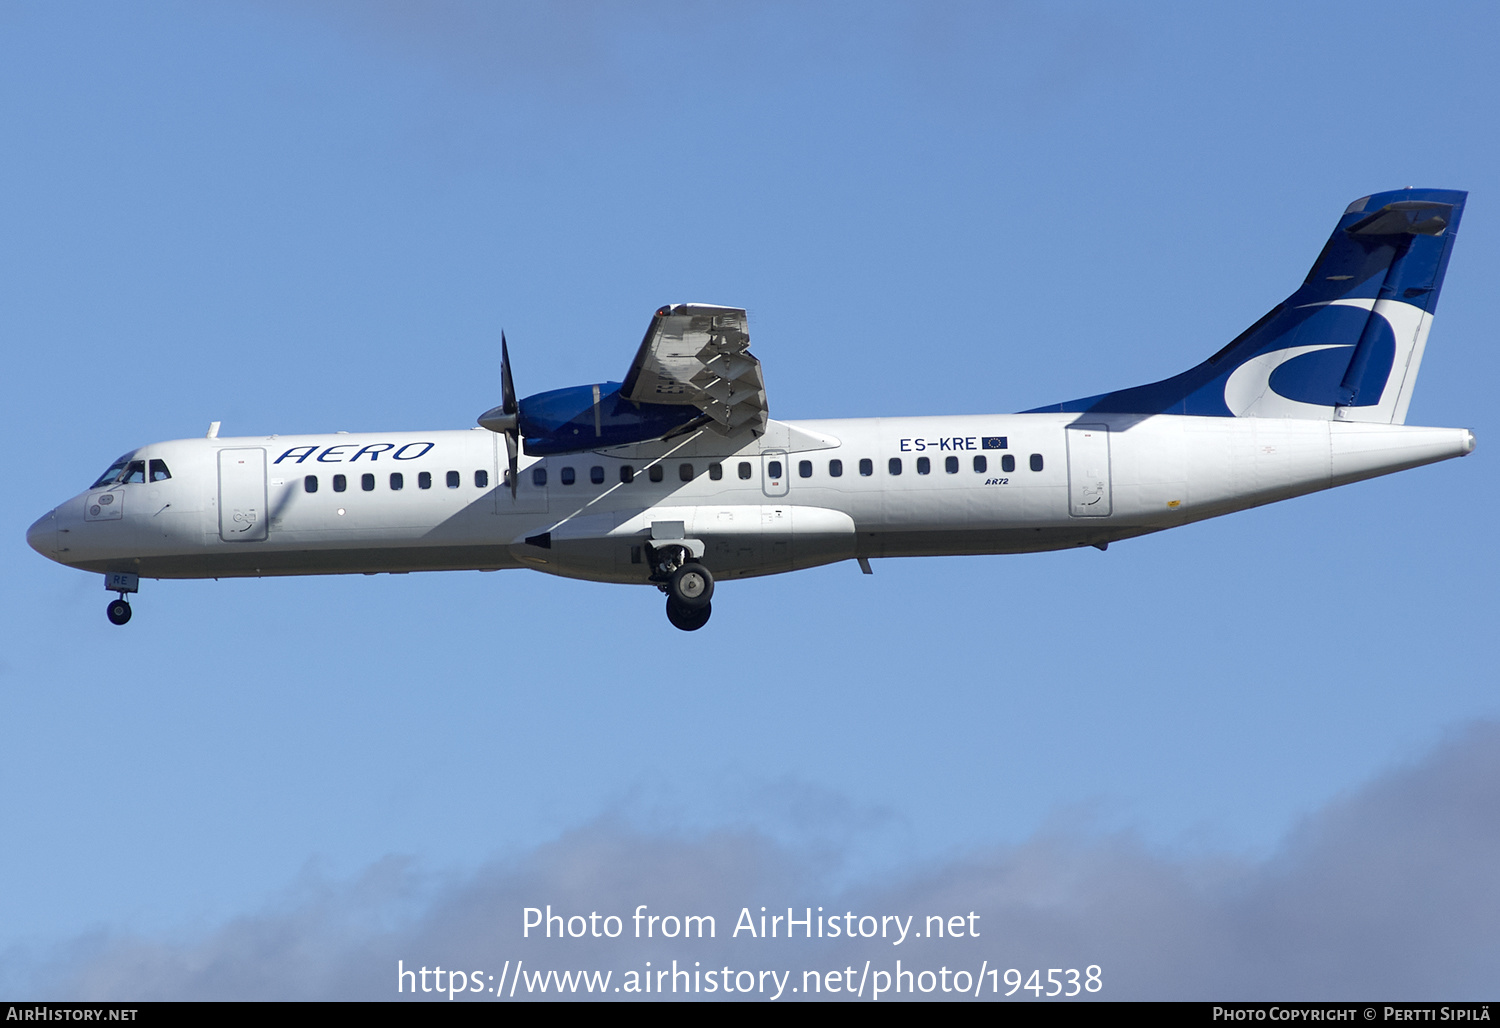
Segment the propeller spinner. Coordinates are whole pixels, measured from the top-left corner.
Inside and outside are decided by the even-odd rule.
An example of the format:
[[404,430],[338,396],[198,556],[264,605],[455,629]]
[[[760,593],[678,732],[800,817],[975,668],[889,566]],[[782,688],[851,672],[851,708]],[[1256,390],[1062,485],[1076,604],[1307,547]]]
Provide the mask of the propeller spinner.
[[502,330],[502,355],[501,372],[502,404],[483,413],[477,420],[480,426],[504,436],[508,454],[508,477],[513,498],[517,495],[519,467],[518,463],[519,449],[519,407],[514,387],[505,336]]

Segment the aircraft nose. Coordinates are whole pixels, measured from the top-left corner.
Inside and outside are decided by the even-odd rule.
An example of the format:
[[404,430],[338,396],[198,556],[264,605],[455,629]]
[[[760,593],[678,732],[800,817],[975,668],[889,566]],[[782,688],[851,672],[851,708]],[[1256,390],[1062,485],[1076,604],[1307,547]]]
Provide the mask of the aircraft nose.
[[31,525],[27,532],[27,542],[35,551],[49,558],[53,557],[57,548],[57,538],[55,510],[49,512]]

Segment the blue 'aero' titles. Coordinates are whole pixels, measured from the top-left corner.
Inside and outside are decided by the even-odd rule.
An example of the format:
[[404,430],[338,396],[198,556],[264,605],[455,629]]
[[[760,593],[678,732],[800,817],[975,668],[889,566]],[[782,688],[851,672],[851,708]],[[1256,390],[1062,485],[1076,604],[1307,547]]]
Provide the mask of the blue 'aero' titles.
[[413,460],[425,456],[436,444],[432,442],[411,442],[398,447],[392,443],[375,443],[362,446],[351,456],[341,452],[356,447],[353,443],[332,445],[324,447],[319,444],[296,446],[289,449],[276,459],[272,464],[279,464],[291,457],[294,463],[301,464],[316,453],[316,462],[329,463],[354,462],[367,454],[372,462],[377,461],[381,453],[394,450],[390,457],[396,460]]

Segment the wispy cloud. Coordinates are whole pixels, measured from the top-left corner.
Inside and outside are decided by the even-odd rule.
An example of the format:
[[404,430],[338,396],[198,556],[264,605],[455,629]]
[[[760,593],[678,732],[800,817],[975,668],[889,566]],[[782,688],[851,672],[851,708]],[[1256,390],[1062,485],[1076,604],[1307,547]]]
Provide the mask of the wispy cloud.
[[[1305,819],[1269,859],[1174,857],[1155,852],[1127,834],[1099,837],[1062,831],[836,892],[831,891],[826,838],[810,853],[751,829],[682,834],[603,819],[528,853],[449,880],[425,874],[409,861],[383,860],[352,883],[332,884],[312,876],[271,907],[190,939],[166,940],[107,934],[75,941],[34,979],[31,995],[65,998],[213,999],[396,999],[396,964],[498,972],[506,961],[526,960],[533,968],[628,970],[679,965],[803,971],[857,966],[961,969],[1101,966],[1105,998],[1477,998],[1493,993],[1500,956],[1500,886],[1500,726],[1484,723],[1456,734],[1419,763],[1391,771]],[[731,934],[742,907],[758,919],[763,905],[769,914],[822,906],[824,915],[911,915],[917,932],[928,915],[962,916],[979,938],[841,939],[763,939]],[[522,910],[549,905],[562,915],[617,914],[625,930],[620,938],[522,939]],[[633,939],[630,915],[642,903],[655,915],[713,914],[717,924],[713,940]]]

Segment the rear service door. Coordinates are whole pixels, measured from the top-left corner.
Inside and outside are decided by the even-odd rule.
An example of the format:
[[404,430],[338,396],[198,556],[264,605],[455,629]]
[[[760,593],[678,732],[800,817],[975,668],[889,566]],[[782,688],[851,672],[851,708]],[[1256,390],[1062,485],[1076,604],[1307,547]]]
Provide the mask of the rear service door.
[[1070,515],[1077,517],[1108,517],[1111,513],[1109,434],[1106,425],[1068,425],[1067,430],[1067,443]]
[[267,539],[266,488],[266,450],[259,448],[230,448],[219,450],[219,534],[223,541],[261,541]]

